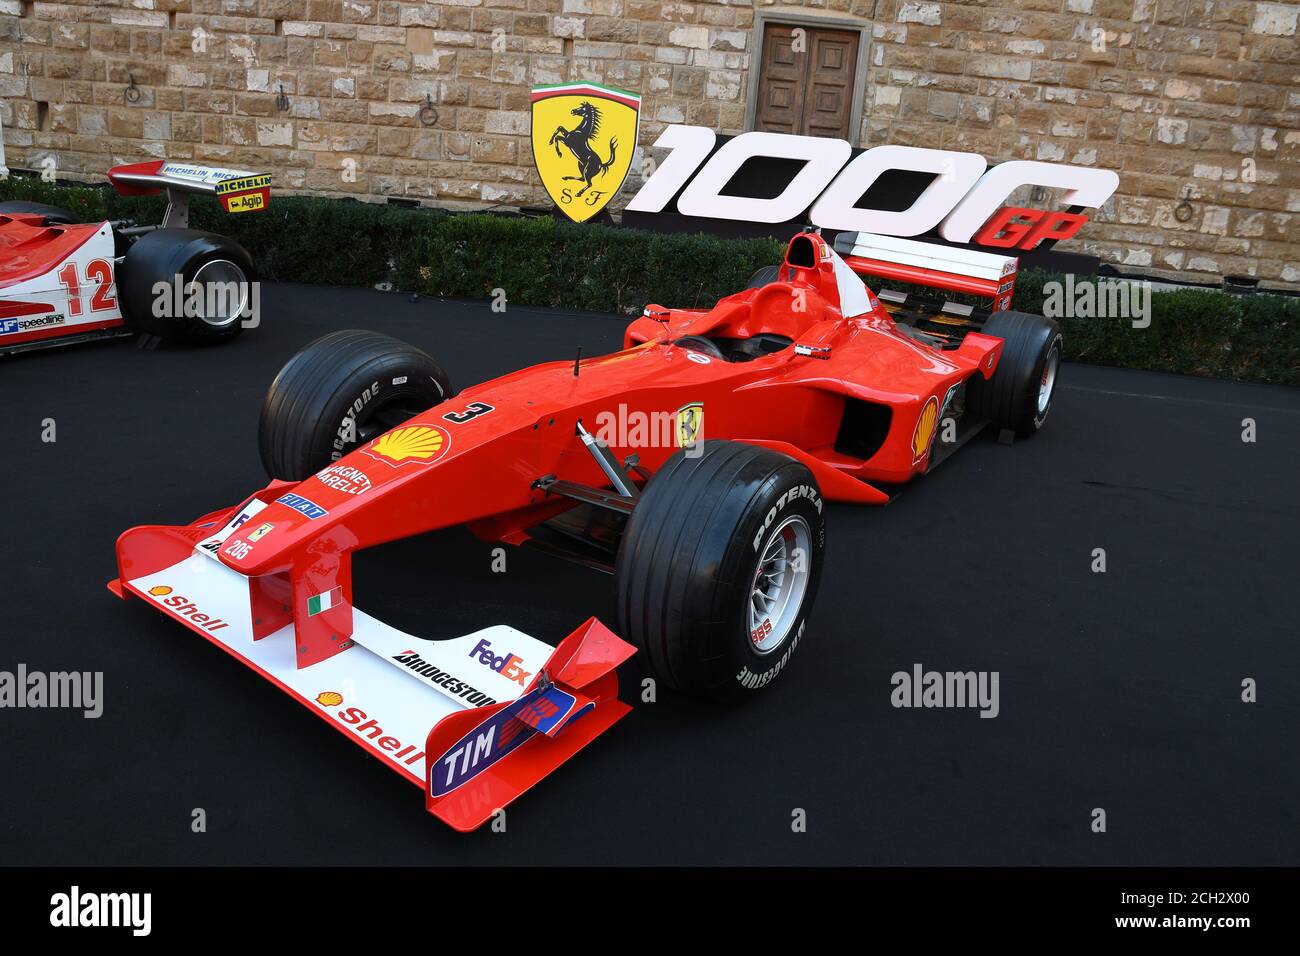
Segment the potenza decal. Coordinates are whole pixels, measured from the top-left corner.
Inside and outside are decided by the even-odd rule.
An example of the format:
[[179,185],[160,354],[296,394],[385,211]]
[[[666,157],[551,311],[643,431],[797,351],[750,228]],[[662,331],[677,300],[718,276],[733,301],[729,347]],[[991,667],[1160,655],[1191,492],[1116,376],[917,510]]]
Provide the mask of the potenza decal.
[[315,520],[328,514],[326,509],[300,495],[293,493],[287,493],[276,500],[280,503],[304,515],[311,520]]
[[476,401],[470,403],[462,412],[450,412],[443,415],[443,419],[454,424],[465,424],[478,417],[495,411],[495,407],[486,403]]
[[393,467],[399,467],[406,464],[429,464],[441,458],[449,448],[451,440],[449,433],[438,426],[416,425],[400,427],[384,434],[362,449],[363,453]]
[[537,688],[486,719],[454,744],[440,757],[429,764],[429,795],[435,798],[444,796],[468,782],[506,756],[538,732],[553,736],[562,728],[594,707],[591,701],[580,707],[576,698],[551,684]]
[[[1049,212],[1002,205],[1019,187],[1034,186],[1063,190],[1062,202],[1069,207],[1094,208],[1102,206],[1118,188],[1118,174],[1108,170],[1027,160],[1007,161],[990,168],[985,158],[975,153],[894,145],[876,146],[854,156],[846,140],[757,131],[736,135],[714,151],[717,135],[706,127],[667,125],[653,146],[670,152],[625,208],[630,212],[659,213],[676,197],[676,211],[687,216],[761,223],[785,223],[808,213],[812,225],[830,230],[864,232],[904,237],[921,236],[936,228],[945,241],[1030,250],[1040,242],[1072,237],[1088,218],[1075,212]],[[801,161],[800,169],[775,198],[754,198],[724,194],[727,185],[750,159],[771,158]],[[894,170],[932,173],[935,178],[905,211],[859,208],[858,203],[881,175]]]
[[925,404],[919,416],[915,427],[911,445],[913,453],[913,464],[919,463],[929,452],[932,441],[936,433],[939,407],[937,397],[931,396]]
[[629,172],[638,141],[640,95],[591,83],[533,87],[531,133],[534,161],[543,186],[560,211],[575,222],[584,222],[601,211],[620,189]]
[[351,495],[359,495],[364,493],[372,487],[372,483],[369,477],[361,470],[351,466],[333,465],[314,475],[315,479],[331,489]]
[[820,515],[823,509],[823,502],[816,488],[802,484],[787,490],[769,510],[753,541],[753,550],[758,551],[768,528],[772,525],[778,514],[791,502],[800,499],[805,498],[811,501]]

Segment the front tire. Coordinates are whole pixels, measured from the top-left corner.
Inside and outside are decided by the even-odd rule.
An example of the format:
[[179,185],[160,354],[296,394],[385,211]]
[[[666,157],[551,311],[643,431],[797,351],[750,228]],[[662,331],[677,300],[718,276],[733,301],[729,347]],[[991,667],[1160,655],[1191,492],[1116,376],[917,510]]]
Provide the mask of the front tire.
[[[178,344],[202,346],[227,342],[239,334],[252,301],[254,272],[251,257],[240,245],[222,236],[188,229],[162,229],[147,233],[128,249],[115,277],[125,319],[131,328]],[[164,282],[169,289],[161,295],[154,288]]]
[[988,419],[999,429],[1011,429],[1019,439],[1036,433],[1043,425],[1051,408],[1056,389],[1063,340],[1056,320],[1026,313],[1004,311],[993,314],[980,330],[984,334],[1004,339],[1002,355],[991,378],[986,381],[980,373],[972,376],[967,387],[967,411]]
[[301,481],[370,440],[454,395],[447,373],[424,351],[387,335],[363,330],[344,330],[327,334],[305,346],[284,365],[267,391],[259,421],[259,451],[268,475],[279,480]]
[[694,696],[727,700],[767,687],[782,673],[802,638],[819,583],[825,540],[822,496],[812,475],[802,463],[767,449],[734,441],[705,441],[699,454],[688,448],[671,456],[648,484],[625,528],[617,562],[619,634],[636,646],[655,677],[672,688]]

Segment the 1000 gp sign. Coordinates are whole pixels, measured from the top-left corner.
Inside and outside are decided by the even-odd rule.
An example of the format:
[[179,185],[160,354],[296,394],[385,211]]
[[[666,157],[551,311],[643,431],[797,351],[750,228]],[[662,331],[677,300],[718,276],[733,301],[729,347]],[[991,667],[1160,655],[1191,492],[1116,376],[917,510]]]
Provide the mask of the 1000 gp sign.
[[[846,140],[755,131],[734,136],[717,146],[718,134],[701,126],[669,125],[652,146],[669,151],[625,208],[632,214],[658,214],[674,210],[682,216],[767,224],[801,221],[832,231],[857,231],[903,237],[922,236],[936,231],[947,242],[1023,250],[1072,237],[1089,218],[1081,210],[1103,206],[1118,187],[1118,174],[1108,170],[1037,161],[1012,160],[992,166],[978,153],[893,145],[876,146],[856,154]],[[893,170],[933,176],[905,209],[872,208],[861,201],[881,177]],[[736,195],[730,186],[753,160],[797,161],[798,169],[773,196]],[[1016,190],[1027,185],[1061,190],[1068,211],[1056,211],[1005,204]]]

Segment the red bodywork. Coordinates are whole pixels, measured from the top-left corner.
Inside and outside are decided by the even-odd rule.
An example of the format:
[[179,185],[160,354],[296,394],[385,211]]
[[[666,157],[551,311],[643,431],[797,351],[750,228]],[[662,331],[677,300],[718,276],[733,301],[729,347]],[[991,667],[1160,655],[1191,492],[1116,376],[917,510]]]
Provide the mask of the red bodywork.
[[[604,439],[620,461],[632,454],[650,475],[679,448],[672,442],[620,445],[617,430],[600,434],[602,421],[671,416],[689,404],[703,408],[702,439],[734,439],[767,447],[805,463],[827,499],[881,505],[889,498],[871,482],[899,483],[927,470],[939,413],[952,389],[974,375],[990,376],[996,367],[1003,340],[972,332],[951,350],[932,347],[902,332],[876,297],[866,293],[866,311],[846,318],[842,309],[844,274],[819,236],[805,235],[792,239],[791,250],[803,241],[802,258],[788,254],[782,280],[730,296],[708,311],[649,308],[625,330],[625,350],[604,357],[539,365],[469,388],[338,460],[337,465],[365,478],[362,492],[318,475],[297,483],[274,482],[256,496],[268,505],[220,548],[219,561],[249,579],[259,638],[293,622],[298,668],[309,667],[346,649],[353,630],[352,555],[358,550],[449,526],[465,525],[485,539],[521,545],[537,525],[575,506],[573,499],[549,495],[537,482],[547,476],[587,486],[610,487],[596,460],[576,435],[578,423]],[[226,522],[239,508],[210,514],[185,528],[144,527],[126,531],[117,542],[121,584],[181,561],[212,525]],[[739,340],[760,334],[785,336],[791,345],[750,361],[728,361],[670,343],[684,334]],[[887,432],[869,457],[858,458],[835,447],[850,402],[864,402],[886,415]],[[323,613],[309,613],[308,600],[341,587],[342,602]],[[254,540],[246,532],[263,521],[275,526],[273,532]],[[617,684],[601,685],[607,700]]]
[[[40,214],[0,213],[0,354],[90,339],[129,334],[118,297],[116,271],[120,260],[119,241],[112,223],[70,224],[48,223]],[[269,177],[158,160],[114,167],[108,171],[108,179],[120,195],[135,196],[166,192],[172,204],[190,194],[214,194],[229,212],[235,202],[238,210],[265,208],[269,200]]]

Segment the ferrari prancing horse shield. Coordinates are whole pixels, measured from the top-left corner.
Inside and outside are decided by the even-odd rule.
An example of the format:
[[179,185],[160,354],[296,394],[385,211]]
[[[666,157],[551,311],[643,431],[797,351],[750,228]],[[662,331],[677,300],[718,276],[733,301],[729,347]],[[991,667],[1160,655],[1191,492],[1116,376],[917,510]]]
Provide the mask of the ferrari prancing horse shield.
[[640,95],[587,82],[554,86],[537,86],[532,91],[532,146],[536,169],[549,196],[566,216],[577,222],[584,222],[602,210],[620,189],[629,172],[637,143]]

